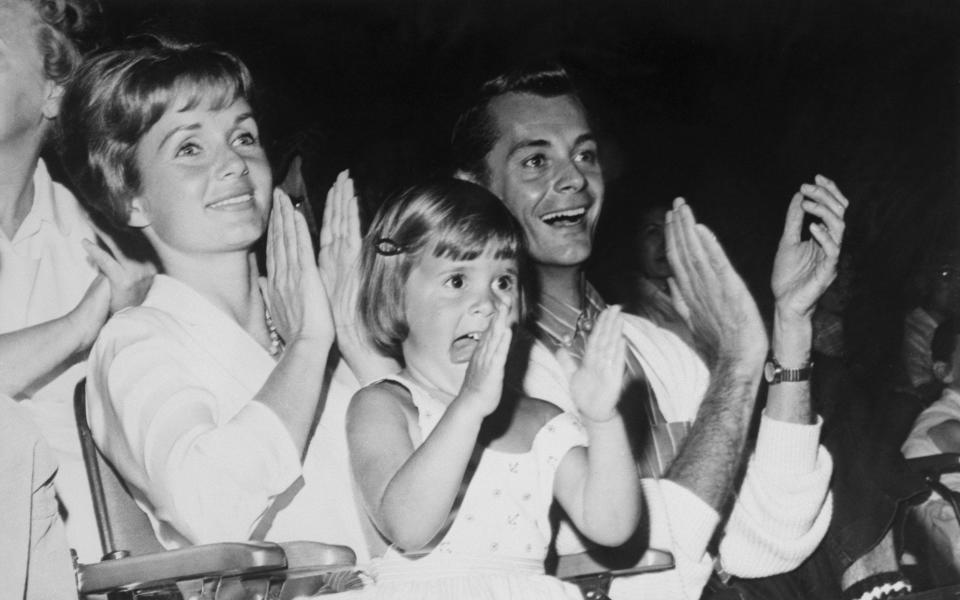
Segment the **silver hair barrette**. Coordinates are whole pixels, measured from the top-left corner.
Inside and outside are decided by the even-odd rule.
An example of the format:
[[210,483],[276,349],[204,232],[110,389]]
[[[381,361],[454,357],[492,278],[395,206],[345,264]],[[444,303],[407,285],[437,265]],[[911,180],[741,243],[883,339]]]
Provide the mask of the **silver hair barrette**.
[[375,243],[375,248],[377,253],[384,256],[394,256],[402,253],[406,250],[403,246],[388,238],[380,238]]

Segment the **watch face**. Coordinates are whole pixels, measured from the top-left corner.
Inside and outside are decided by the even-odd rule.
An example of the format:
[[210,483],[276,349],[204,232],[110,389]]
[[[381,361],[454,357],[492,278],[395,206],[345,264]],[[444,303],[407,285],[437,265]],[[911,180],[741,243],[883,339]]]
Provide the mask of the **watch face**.
[[778,371],[777,365],[772,361],[768,360],[764,366],[764,379],[769,383],[775,382],[774,381]]

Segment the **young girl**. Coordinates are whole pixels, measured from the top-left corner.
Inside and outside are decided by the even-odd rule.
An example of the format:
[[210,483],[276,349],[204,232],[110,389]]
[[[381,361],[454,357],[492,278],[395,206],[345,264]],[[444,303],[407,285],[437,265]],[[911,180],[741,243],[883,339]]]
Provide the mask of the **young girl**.
[[372,569],[376,583],[367,595],[403,598],[579,598],[577,589],[544,574],[543,562],[551,535],[547,511],[554,496],[585,535],[606,546],[622,544],[637,527],[640,511],[639,481],[617,406],[625,358],[618,309],[609,309],[597,320],[582,367],[571,374],[571,388],[583,422],[546,402],[526,397],[503,378],[514,326],[522,312],[519,279],[522,232],[499,201],[486,190],[466,182],[451,180],[414,187],[380,212],[364,242],[360,314],[378,346],[405,364],[400,374],[363,388],[353,399],[348,414],[348,439],[354,472],[369,516],[391,545]]

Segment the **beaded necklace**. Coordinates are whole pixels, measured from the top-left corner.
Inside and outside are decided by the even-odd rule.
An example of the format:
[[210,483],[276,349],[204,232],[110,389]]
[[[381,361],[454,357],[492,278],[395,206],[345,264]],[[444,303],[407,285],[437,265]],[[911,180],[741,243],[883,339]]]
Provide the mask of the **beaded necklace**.
[[276,358],[283,352],[285,344],[273,322],[272,318],[269,311],[265,306],[264,311],[266,323],[270,339],[270,346],[268,350],[270,356]]

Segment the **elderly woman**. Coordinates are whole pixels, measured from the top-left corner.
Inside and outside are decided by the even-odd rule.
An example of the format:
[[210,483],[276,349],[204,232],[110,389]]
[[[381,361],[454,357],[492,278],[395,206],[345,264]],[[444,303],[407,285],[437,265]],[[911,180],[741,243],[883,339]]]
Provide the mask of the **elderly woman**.
[[[53,451],[54,465],[59,465],[54,481],[61,512],[65,515],[69,541],[84,562],[98,559],[100,551],[71,403],[74,386],[83,375],[86,353],[110,312],[140,300],[148,285],[153,269],[126,260],[109,238],[99,234],[109,253],[94,243],[99,236],[69,190],[52,180],[39,155],[58,114],[63,87],[81,62],[76,41],[84,36],[97,5],[83,0],[0,0],[0,291],[0,393],[18,400],[18,407],[38,428]],[[26,434],[30,429],[11,429]]]
[[[82,193],[116,223],[140,229],[163,265],[142,305],[117,314],[107,323],[92,351],[88,374],[89,419],[97,442],[130,485],[135,498],[151,517],[160,540],[169,547],[229,540],[315,540],[352,546],[364,560],[364,542],[347,475],[344,457],[326,455],[331,446],[322,415],[324,369],[336,332],[328,292],[346,287],[331,264],[340,238],[359,239],[355,202],[343,176],[331,192],[321,237],[320,269],[316,266],[305,220],[283,192],[275,191],[252,104],[250,72],[235,55],[210,47],[147,39],[93,57],[85,64],[64,96],[65,162]],[[259,279],[252,248],[268,229],[267,280]],[[364,364],[363,348],[342,344],[340,350],[351,364]]]

